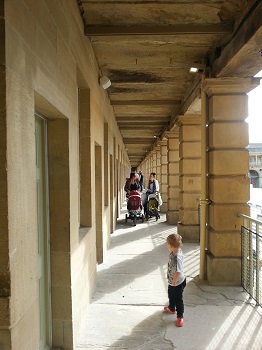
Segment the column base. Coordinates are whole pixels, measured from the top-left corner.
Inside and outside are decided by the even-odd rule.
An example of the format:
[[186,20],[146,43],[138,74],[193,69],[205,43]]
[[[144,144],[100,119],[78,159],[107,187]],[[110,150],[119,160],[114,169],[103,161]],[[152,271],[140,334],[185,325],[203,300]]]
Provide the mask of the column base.
[[199,243],[199,229],[200,231],[199,225],[184,225],[180,222],[178,222],[177,227],[177,232],[181,235],[184,242],[197,243]]
[[179,211],[172,211],[168,210],[166,214],[167,223],[170,224],[172,224],[177,225],[177,224],[179,221]]
[[238,286],[242,285],[241,284],[241,258],[217,258],[210,254],[207,254],[207,279],[210,285]]
[[160,206],[160,212],[162,213],[166,213],[167,211],[167,203],[166,203],[162,202],[164,203]]

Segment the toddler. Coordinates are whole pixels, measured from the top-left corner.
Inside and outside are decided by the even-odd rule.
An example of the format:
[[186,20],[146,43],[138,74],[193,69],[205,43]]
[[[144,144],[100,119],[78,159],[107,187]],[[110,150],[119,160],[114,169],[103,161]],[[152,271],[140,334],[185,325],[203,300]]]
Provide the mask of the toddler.
[[182,243],[182,237],[178,234],[170,234],[167,238],[166,242],[167,248],[170,253],[168,263],[167,280],[168,278],[168,290],[169,306],[164,306],[164,311],[174,315],[177,311],[177,315],[176,326],[181,328],[184,324],[183,319],[184,310],[183,295],[183,291],[186,285],[186,279],[183,270],[183,254],[181,249]]

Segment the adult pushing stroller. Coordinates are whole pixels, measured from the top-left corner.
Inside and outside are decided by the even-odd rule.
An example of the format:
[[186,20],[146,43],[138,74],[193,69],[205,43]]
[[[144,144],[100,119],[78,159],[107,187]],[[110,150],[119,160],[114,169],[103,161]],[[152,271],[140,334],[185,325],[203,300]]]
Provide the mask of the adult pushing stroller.
[[146,193],[146,200],[144,204],[144,210],[145,216],[147,220],[151,217],[155,216],[156,218],[156,222],[160,217],[159,212],[159,208],[162,204],[162,200],[159,191],[159,184],[155,177],[157,175],[153,172],[151,172],[149,178],[149,180]]
[[145,214],[145,216],[147,220],[152,217],[156,217],[156,220],[157,222],[160,217],[159,212],[159,208],[162,203],[161,197],[160,196],[158,192],[154,193],[148,194],[148,196],[144,206]]
[[127,206],[128,214],[126,214],[125,219],[125,223],[129,219],[133,220],[133,225],[136,226],[137,220],[140,219],[144,222],[144,215],[142,212],[141,195],[139,191],[135,190],[134,190],[130,192],[128,197]]

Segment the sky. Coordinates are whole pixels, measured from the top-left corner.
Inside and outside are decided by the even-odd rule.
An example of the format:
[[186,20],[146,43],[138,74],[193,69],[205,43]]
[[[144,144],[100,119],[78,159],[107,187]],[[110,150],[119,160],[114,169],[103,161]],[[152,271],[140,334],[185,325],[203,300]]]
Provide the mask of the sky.
[[[260,81],[260,85],[249,93],[248,92],[249,99],[248,103],[249,111],[249,115],[247,119],[246,120],[249,124],[249,143],[262,143],[262,78]],[[262,77],[262,71],[260,71],[257,75],[257,76]]]

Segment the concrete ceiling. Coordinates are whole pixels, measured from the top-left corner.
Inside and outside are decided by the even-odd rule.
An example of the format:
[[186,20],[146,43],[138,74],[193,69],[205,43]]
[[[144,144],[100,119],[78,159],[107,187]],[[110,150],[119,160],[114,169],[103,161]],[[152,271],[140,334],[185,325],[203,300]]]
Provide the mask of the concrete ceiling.
[[262,58],[260,52],[262,48],[262,1],[249,0],[173,0],[138,0],[134,1],[122,0],[77,0],[84,25],[85,35],[90,38],[102,75],[108,76],[112,84],[107,90],[132,166],[136,167],[173,126],[178,116],[185,113],[195,100],[199,98],[201,75],[198,71],[195,75],[189,72],[190,67],[196,66],[204,70],[204,74],[214,77],[236,76],[241,77],[253,77],[262,67]]

